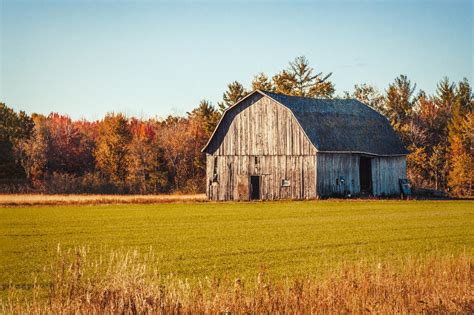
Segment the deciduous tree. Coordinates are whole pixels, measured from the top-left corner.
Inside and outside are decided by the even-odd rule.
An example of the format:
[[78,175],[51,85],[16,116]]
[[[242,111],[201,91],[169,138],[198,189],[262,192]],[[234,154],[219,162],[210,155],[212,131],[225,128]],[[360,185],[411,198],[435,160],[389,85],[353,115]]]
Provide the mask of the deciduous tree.
[[472,154],[471,150],[472,146],[472,139],[474,135],[473,115],[472,111],[473,105],[473,100],[472,91],[468,81],[465,79],[456,87],[455,99],[451,109],[451,117],[448,128],[449,148],[449,166],[448,185],[451,192],[455,195],[461,196],[472,195],[473,178],[474,174],[473,167],[474,167]]
[[104,177],[109,181],[113,183],[118,187],[122,187],[127,174],[127,163],[128,145],[132,138],[127,118],[122,114],[107,114],[103,120],[99,124],[99,132],[95,154],[97,168]]
[[132,138],[128,148],[127,165],[127,184],[131,192],[140,194],[159,193],[166,192],[169,188],[169,176],[166,161],[164,155],[164,149],[159,142],[158,132],[159,124],[155,120],[141,121],[137,119],[131,119],[130,126]]
[[354,86],[354,90],[351,94],[345,91],[345,98],[354,98],[358,100],[372,108],[380,113],[384,114],[386,110],[385,107],[385,103],[386,101],[384,96],[380,94],[376,87],[373,86],[366,83],[361,84],[357,84]]
[[20,143],[27,140],[32,136],[34,124],[31,118],[25,113],[21,111],[17,113],[3,103],[0,103],[0,184],[3,183],[7,185],[21,182],[25,180],[26,176],[25,170],[22,168],[20,158],[15,152]]

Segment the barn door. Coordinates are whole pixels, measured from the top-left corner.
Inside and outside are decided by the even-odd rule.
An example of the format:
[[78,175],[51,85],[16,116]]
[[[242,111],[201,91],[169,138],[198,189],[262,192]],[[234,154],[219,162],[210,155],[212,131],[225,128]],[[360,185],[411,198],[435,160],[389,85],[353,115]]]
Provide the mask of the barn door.
[[261,176],[251,176],[250,179],[250,194],[251,200],[261,200],[260,189]]
[[359,167],[360,185],[361,194],[367,194],[371,195],[373,194],[372,189],[372,177],[371,162],[371,158],[361,156],[360,159]]

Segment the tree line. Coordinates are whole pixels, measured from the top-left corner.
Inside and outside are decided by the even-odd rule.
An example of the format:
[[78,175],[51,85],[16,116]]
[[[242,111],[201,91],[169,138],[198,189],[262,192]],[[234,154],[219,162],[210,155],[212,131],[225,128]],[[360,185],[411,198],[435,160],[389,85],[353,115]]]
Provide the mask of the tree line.
[[366,83],[355,85],[354,90],[335,97],[335,86],[330,80],[332,73],[324,74],[313,69],[303,55],[290,62],[288,67],[270,77],[263,73],[255,75],[248,90],[237,80],[229,84],[220,102],[215,106],[205,99],[194,109],[182,116],[169,116],[165,119],[141,119],[126,116],[120,113],[109,113],[99,121],[73,120],[68,116],[52,113],[47,116],[39,114],[28,115],[22,111],[17,112],[0,102],[0,190],[5,192],[82,193],[115,193],[148,194],[179,192],[205,192],[205,156],[201,151],[225,110],[239,101],[253,90],[257,89],[290,95],[321,98],[356,98],[386,116],[410,152],[407,158],[408,177],[414,187],[435,189],[448,192],[455,196],[471,196],[473,187],[473,159],[471,151],[473,131],[473,95],[471,86],[467,79],[453,83],[447,78],[441,79],[434,94],[430,96],[421,90],[404,75],[399,75],[382,93],[375,87]]

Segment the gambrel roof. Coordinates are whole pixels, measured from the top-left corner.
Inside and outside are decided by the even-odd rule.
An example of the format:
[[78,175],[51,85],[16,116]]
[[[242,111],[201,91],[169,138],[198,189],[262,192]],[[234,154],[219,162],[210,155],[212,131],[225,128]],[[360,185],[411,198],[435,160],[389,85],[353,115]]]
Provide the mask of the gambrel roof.
[[[238,103],[227,109],[216,128],[216,131],[228,112],[239,106],[247,98],[257,93],[270,98],[290,110],[310,141],[319,152],[360,153],[383,156],[406,155],[408,152],[388,121],[386,117],[357,100],[353,99],[321,99],[291,96],[258,90],[251,93]],[[215,131],[202,151],[206,152],[214,137]]]

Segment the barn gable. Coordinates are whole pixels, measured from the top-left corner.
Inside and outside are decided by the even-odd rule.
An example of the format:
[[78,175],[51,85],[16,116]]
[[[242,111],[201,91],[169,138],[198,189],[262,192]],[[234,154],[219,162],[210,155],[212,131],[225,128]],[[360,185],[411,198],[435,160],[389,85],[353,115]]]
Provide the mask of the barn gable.
[[305,133],[292,113],[288,108],[261,92],[254,92],[238,103],[227,110],[224,114],[222,118],[208,143],[203,151],[209,154],[241,156],[295,155],[316,155],[316,149]]
[[[225,112],[214,133],[203,151],[212,154],[220,149],[220,153],[245,155],[272,154],[312,154],[316,151],[322,152],[345,153],[358,153],[382,156],[388,156],[407,155],[407,151],[385,117],[357,100],[351,99],[318,99],[290,96],[268,92],[255,91],[244,99],[230,108]],[[293,132],[301,132],[303,136],[299,147],[295,148],[288,142],[284,145],[284,149],[269,148],[273,145],[272,141],[280,141],[285,139],[274,139],[265,135],[276,134],[280,137],[284,136],[291,137]],[[260,133],[255,133],[255,140],[246,135],[238,133],[255,125],[263,128]],[[259,117],[268,117],[259,121],[247,122],[257,114],[250,106],[255,103],[267,104],[263,106],[257,106],[262,113]],[[280,125],[279,121],[284,113],[275,103],[281,105],[291,113],[288,117],[294,121],[287,121],[285,126]],[[232,121],[243,113],[244,120],[237,118],[237,122]],[[308,139],[310,144],[309,149],[307,143]]]

